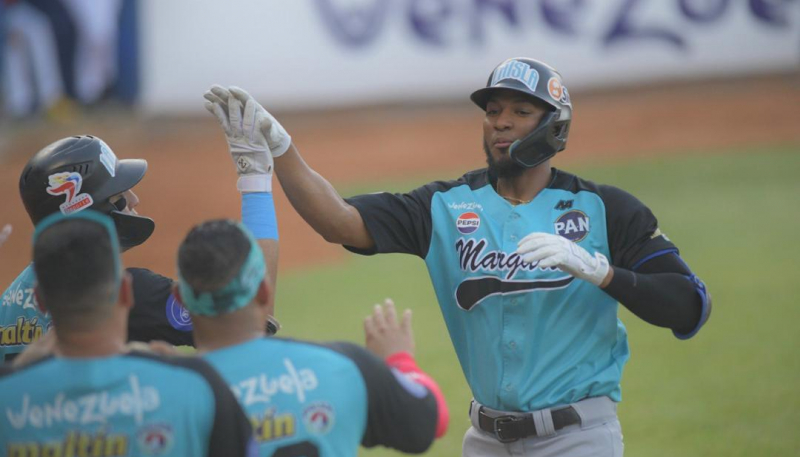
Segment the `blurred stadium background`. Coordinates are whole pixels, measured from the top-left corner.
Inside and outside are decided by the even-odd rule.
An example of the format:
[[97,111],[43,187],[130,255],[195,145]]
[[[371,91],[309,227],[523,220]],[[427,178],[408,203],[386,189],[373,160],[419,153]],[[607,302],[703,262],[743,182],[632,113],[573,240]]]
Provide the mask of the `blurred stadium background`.
[[[798,250],[796,231],[800,218],[800,2],[793,0],[494,0],[299,0],[291,2],[184,0],[88,0],[81,9],[68,0],[4,0],[1,7],[4,111],[0,125],[0,226],[10,222],[15,231],[0,249],[0,284],[9,284],[29,260],[31,228],[17,193],[18,174],[31,153],[62,137],[83,132],[103,137],[121,158],[147,158],[151,169],[136,191],[142,200],[138,211],[157,220],[157,231],[147,243],[124,255],[125,263],[173,276],[177,243],[191,226],[210,217],[239,217],[239,199],[224,139],[214,120],[202,110],[202,93],[213,83],[241,85],[259,98],[285,125],[308,162],[346,195],[379,190],[403,191],[434,179],[451,179],[482,165],[480,110],[469,103],[467,94],[483,85],[491,69],[505,58],[521,55],[542,59],[562,71],[576,111],[568,149],[555,159],[556,166],[628,190],[648,204],[714,296],[714,313],[704,332],[684,343],[620,310],[630,333],[632,354],[623,383],[623,401],[619,407],[628,455],[791,456],[800,448],[794,429],[800,422],[800,366]],[[459,455],[470,396],[442,321],[422,261],[395,255],[360,259],[324,242],[298,218],[277,188],[281,248],[277,314],[288,337],[361,341],[361,321],[373,304],[388,296],[414,311],[419,361],[441,383],[452,413],[450,433],[430,450],[429,455]],[[61,75],[63,91],[56,98],[44,96],[41,68],[65,67],[59,57],[70,52],[100,71],[94,92]],[[61,1],[93,19],[74,17],[73,51],[54,27],[49,64],[42,65],[33,30],[58,23],[41,11]],[[12,102],[23,90],[32,93],[28,112],[14,111]],[[19,23],[20,8],[35,8],[36,13]],[[86,46],[102,35],[114,46]],[[396,455],[384,450],[362,451],[367,456]]]

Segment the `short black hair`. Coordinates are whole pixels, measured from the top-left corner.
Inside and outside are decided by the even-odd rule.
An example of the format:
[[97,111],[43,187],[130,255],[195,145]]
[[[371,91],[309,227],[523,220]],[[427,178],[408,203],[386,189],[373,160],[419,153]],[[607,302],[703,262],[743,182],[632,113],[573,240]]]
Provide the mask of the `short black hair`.
[[178,256],[178,267],[181,277],[196,293],[211,292],[217,291],[227,285],[239,272],[250,252],[251,246],[250,240],[234,221],[226,219],[219,219],[205,222],[198,225],[191,229],[179,247]]
[[[115,254],[112,242],[117,243],[116,239],[112,240],[106,228],[96,222],[84,219],[68,219],[56,223],[46,229],[36,238],[33,249],[33,266],[37,280],[37,290],[47,309],[52,315],[57,325],[60,321],[79,322],[85,318],[104,317],[112,309],[111,305],[116,299],[119,285],[117,276],[119,269],[119,259]],[[85,324],[92,325],[91,319]]]

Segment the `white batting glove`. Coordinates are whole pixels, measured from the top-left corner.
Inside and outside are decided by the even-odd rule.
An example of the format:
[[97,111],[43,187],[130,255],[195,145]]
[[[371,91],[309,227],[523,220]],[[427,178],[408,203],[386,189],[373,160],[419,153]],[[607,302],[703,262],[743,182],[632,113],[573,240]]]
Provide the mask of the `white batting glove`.
[[266,140],[258,127],[263,117],[259,115],[254,102],[246,103],[243,111],[241,102],[221,86],[215,86],[203,96],[207,99],[205,105],[206,109],[216,116],[224,131],[229,147],[229,151],[236,167],[239,178],[237,182],[237,188],[241,193],[254,192],[271,192],[272,188],[273,159]]
[[561,236],[542,232],[536,232],[528,235],[519,242],[516,253],[520,255],[523,261],[530,263],[539,262],[539,267],[543,268],[556,267],[573,276],[599,286],[607,276],[610,267],[608,260],[602,253],[598,252],[593,256],[577,244]]

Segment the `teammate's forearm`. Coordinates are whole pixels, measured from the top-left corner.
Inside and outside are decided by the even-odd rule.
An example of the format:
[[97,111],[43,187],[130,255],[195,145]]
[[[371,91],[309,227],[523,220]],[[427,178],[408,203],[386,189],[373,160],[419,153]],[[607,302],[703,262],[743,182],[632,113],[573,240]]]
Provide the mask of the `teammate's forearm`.
[[449,410],[440,388],[434,379],[419,368],[413,356],[407,352],[398,352],[386,358],[387,365],[391,366],[405,374],[411,376],[413,380],[427,388],[432,394],[436,400],[437,406],[437,425],[435,434],[436,438],[441,438],[446,432],[449,425]]
[[372,241],[357,210],[345,202],[332,185],[323,177],[307,165],[293,145],[291,145],[288,151],[280,157],[275,159],[275,172],[288,199],[297,212],[313,229],[329,242],[349,245],[361,248],[371,247]]
[[653,325],[669,328],[681,334],[686,334],[692,331],[700,321],[703,308],[703,299],[698,293],[694,283],[682,274],[673,273],[641,274],[613,266],[614,273],[610,283],[603,290],[640,318]]

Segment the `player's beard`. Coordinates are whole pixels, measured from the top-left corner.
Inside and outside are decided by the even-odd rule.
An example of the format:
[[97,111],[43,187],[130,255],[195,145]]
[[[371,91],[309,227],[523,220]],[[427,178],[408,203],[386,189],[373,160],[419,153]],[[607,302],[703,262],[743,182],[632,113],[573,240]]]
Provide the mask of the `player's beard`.
[[493,156],[487,143],[484,140],[484,151],[486,155],[488,168],[489,173],[497,179],[509,179],[516,178],[522,175],[526,168],[514,160],[508,154],[500,160],[496,160]]

